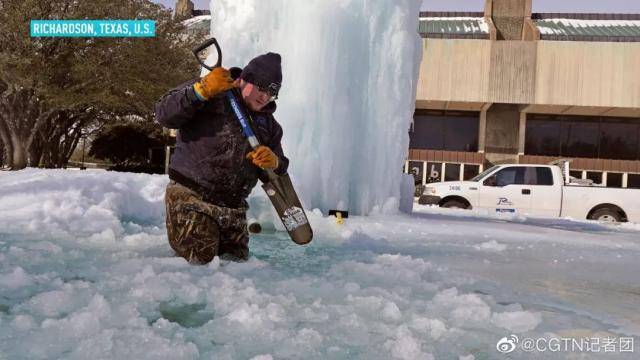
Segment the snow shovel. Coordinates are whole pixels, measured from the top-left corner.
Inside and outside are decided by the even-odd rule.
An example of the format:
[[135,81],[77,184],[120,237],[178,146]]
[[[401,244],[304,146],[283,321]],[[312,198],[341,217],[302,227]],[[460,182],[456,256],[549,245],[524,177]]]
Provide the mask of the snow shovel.
[[[308,244],[312,240],[313,232],[288,174],[278,175],[273,171],[269,169],[265,169],[268,179],[262,186],[268,196],[292,240],[296,243],[300,245]],[[193,49],[193,52],[201,66],[211,71],[222,64],[222,53],[219,44],[215,38],[210,38],[201,45]],[[250,116],[246,116],[241,104],[232,90],[227,90],[226,95],[247,139],[253,149],[256,149],[260,144],[251,126]],[[213,67],[208,66],[199,55],[205,49],[212,45],[216,47],[218,58],[216,65]]]

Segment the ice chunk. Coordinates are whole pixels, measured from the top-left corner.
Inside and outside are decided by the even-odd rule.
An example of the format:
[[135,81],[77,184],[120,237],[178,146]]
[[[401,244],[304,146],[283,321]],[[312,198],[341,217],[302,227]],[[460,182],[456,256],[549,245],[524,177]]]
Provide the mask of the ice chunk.
[[512,312],[494,313],[491,318],[491,322],[495,325],[509,330],[515,333],[519,333],[534,330],[542,320],[541,313],[525,311],[516,311]]
[[479,250],[488,251],[492,251],[499,252],[504,251],[507,247],[506,245],[498,243],[497,241],[493,240],[490,241],[481,243],[480,245],[476,245],[475,248]]
[[14,268],[12,272],[3,274],[0,274],[0,287],[5,287],[9,289],[15,289],[30,286],[33,282],[32,277],[21,267],[19,266]]
[[35,327],[36,325],[35,321],[34,321],[33,317],[32,317],[28,315],[18,315],[12,320],[11,325],[14,329],[21,331],[26,331],[31,329]]
[[258,355],[251,358],[251,360],[273,360],[273,357],[269,354],[260,354],[262,355]]
[[427,360],[432,360],[435,358],[430,354],[422,352],[420,342],[415,338],[407,327],[403,325],[399,327],[395,335],[395,339],[386,341],[384,345],[389,351],[392,357],[397,359],[410,360],[422,359]]
[[402,314],[400,310],[397,305],[393,302],[388,302],[384,307],[382,311],[382,314],[384,318],[392,321],[397,321],[401,319],[402,315]]

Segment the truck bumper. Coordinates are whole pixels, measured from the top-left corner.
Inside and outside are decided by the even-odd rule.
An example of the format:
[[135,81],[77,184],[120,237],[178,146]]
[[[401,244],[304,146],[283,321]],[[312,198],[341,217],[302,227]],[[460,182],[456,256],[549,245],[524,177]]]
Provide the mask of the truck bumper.
[[419,204],[424,205],[438,205],[442,197],[430,195],[423,195],[419,197],[418,202]]

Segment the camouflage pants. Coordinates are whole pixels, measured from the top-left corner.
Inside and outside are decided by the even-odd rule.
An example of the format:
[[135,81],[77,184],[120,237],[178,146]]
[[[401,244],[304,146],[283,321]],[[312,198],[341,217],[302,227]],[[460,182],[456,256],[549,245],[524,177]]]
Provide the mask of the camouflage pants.
[[199,194],[171,180],[167,187],[165,196],[166,212],[166,221],[169,243],[178,256],[183,257],[193,264],[205,264],[212,261],[215,256],[225,255],[235,260],[246,260],[249,252],[248,245],[249,238],[247,229],[246,214],[246,208],[229,208],[218,206],[202,200]]

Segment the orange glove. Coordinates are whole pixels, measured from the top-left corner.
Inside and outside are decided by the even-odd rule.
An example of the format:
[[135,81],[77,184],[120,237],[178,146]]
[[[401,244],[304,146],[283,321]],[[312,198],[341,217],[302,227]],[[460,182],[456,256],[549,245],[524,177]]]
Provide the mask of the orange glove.
[[208,100],[220,93],[235,87],[236,85],[230,75],[229,70],[219,67],[214,69],[194,85],[194,89],[200,98]]
[[258,148],[252,151],[247,154],[246,158],[250,160],[257,166],[263,169],[269,169],[274,170],[278,167],[279,161],[278,156],[269,148],[265,146],[261,145]]

